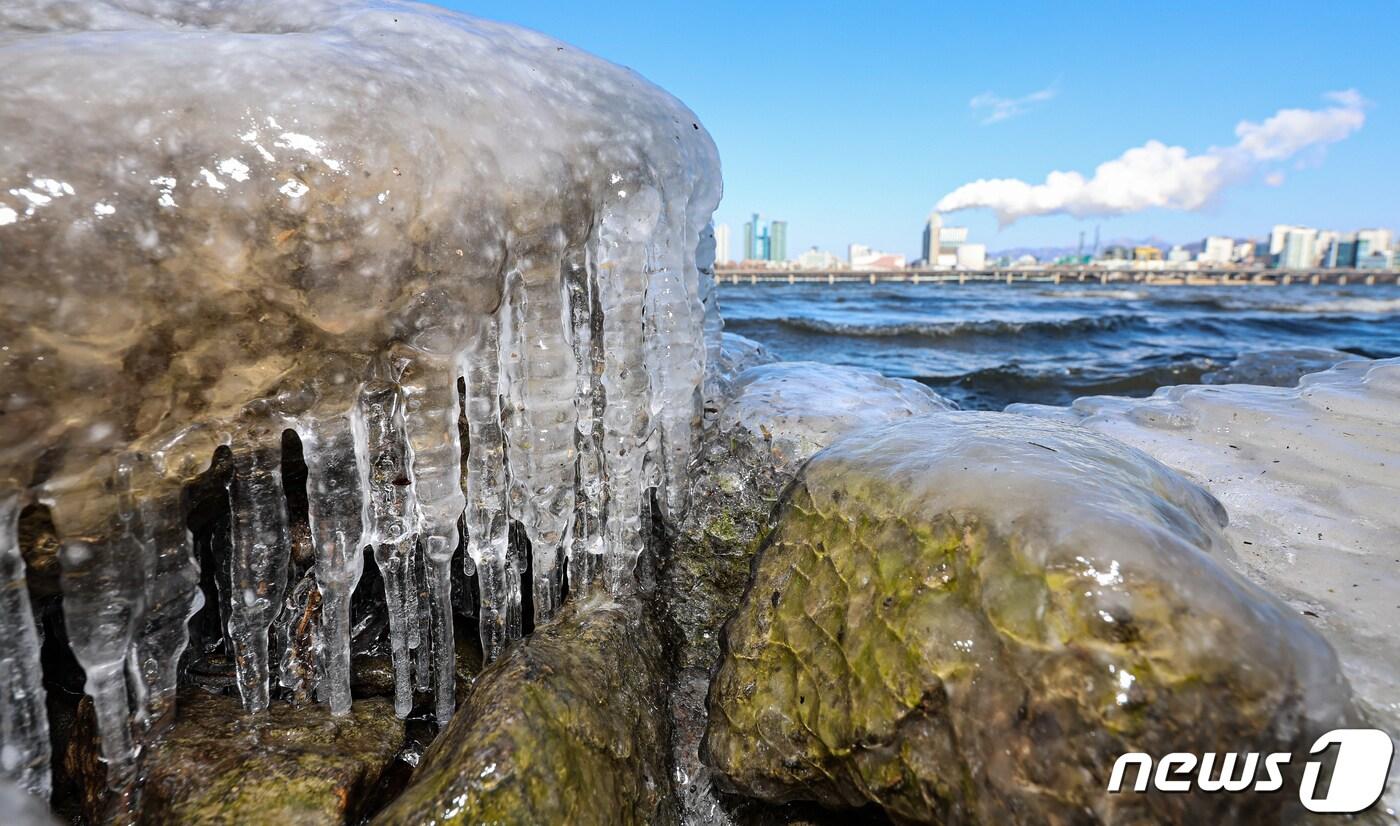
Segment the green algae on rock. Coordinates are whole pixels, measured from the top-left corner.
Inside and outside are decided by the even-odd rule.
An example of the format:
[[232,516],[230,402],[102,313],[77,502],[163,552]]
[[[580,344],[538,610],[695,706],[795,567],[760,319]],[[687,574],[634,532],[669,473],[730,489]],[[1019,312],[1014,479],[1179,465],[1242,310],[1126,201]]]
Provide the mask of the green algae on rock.
[[[387,699],[373,698],[356,701],[349,716],[331,717],[318,708],[275,703],[263,714],[246,716],[237,697],[192,690],[180,694],[177,721],[142,757],[141,823],[218,824],[328,824],[354,822],[372,806],[371,794],[403,744],[403,726]],[[90,702],[85,700],[78,726],[87,736],[74,735],[66,761],[86,789],[84,809],[89,822],[105,822],[102,810],[106,786],[99,760]]]
[[663,601],[678,633],[675,657],[677,671],[672,696],[678,784],[687,823],[725,823],[732,820],[718,804],[697,751],[705,725],[705,702],[710,672],[719,655],[718,628],[737,605],[750,576],[751,559],[781,492],[809,457],[852,429],[948,409],[950,404],[923,385],[908,380],[885,377],[868,370],[804,362],[761,363],[767,356],[756,343],[725,333],[725,358],[714,368],[725,395],[711,402],[716,414],[691,467],[693,499],[690,510],[675,532],[662,574]]
[[1211,821],[1232,816],[1277,821],[1287,795],[1108,795],[1105,790],[1113,761],[1124,752],[1293,751],[1350,717],[1349,692],[1330,646],[1285,607],[1223,565],[1225,512],[1209,494],[1143,454],[1078,428],[1005,414],[953,412],[854,433],[812,459],[793,484],[755,565],[755,578],[723,635],[724,655],[711,689],[705,754],[733,789],[771,801],[809,799],[837,807],[876,802],[898,822]]
[[676,812],[667,770],[662,643],[640,600],[631,598],[618,602],[599,595],[570,601],[556,619],[513,647],[481,674],[471,696],[425,755],[407,790],[374,820],[376,824],[659,824],[676,822]]

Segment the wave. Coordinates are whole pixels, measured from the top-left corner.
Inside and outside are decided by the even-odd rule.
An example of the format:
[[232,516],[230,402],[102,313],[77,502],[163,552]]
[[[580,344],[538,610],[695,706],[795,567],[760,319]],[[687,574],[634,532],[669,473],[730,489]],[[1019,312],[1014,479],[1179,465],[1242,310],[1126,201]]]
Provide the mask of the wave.
[[1101,316],[1019,321],[983,320],[928,322],[856,323],[804,317],[755,318],[743,319],[742,324],[772,323],[799,331],[849,337],[916,337],[944,340],[952,338],[978,336],[1012,336],[1025,335],[1064,336],[1121,329],[1145,322],[1145,316],[1133,314],[1110,314]]
[[1044,290],[1037,292],[1040,296],[1070,300],[1089,298],[1098,298],[1129,301],[1136,301],[1151,297],[1151,293],[1143,290],[1113,289],[1062,289],[1060,290]]
[[1080,397],[1098,395],[1147,396],[1162,386],[1199,383],[1205,373],[1221,366],[1217,361],[1205,356],[1189,356],[1167,363],[1138,364],[1115,372],[1099,369],[1068,368],[1047,370],[1032,369],[1013,364],[997,365],[954,376],[920,376],[916,379],[960,403],[964,408],[999,409],[1016,402],[1065,405]]
[[1294,314],[1335,315],[1380,315],[1400,313],[1400,298],[1345,298],[1321,301],[1293,303],[1273,301],[1253,301],[1236,297],[1213,295],[1197,295],[1189,296],[1179,295],[1160,299],[1167,303],[1196,305],[1231,312],[1264,312]]

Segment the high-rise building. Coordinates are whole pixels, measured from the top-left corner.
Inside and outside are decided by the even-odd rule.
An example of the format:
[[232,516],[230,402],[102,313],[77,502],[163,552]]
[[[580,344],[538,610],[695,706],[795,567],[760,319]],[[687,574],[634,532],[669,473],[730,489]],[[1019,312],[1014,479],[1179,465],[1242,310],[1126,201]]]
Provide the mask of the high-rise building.
[[1316,244],[1318,233],[1316,229],[1300,227],[1287,227],[1283,233],[1279,250],[1275,255],[1276,267],[1286,269],[1306,269],[1316,266],[1319,257]]
[[769,254],[767,260],[781,262],[787,260],[786,230],[787,226],[786,221],[772,220],[769,229]]
[[1282,253],[1288,232],[1306,230],[1309,228],[1290,225],[1275,225],[1271,231],[1268,251],[1271,256],[1277,257]]
[[986,266],[986,254],[987,250],[985,244],[960,244],[956,250],[956,267],[961,270],[984,270]]
[[936,265],[938,257],[941,238],[942,218],[939,212],[935,211],[930,213],[923,232],[922,243],[922,257],[924,266],[929,267]]
[[1313,257],[1313,262],[1311,266],[1334,266],[1328,263],[1328,258],[1336,247],[1340,236],[1338,232],[1330,230],[1319,230],[1314,240]]
[[967,241],[968,231],[966,227],[952,227],[944,226],[941,214],[935,211],[927,219],[923,234],[921,249],[924,267],[948,267],[961,266],[958,256],[959,248]]
[[760,261],[786,261],[786,235],[787,225],[785,221],[773,221],[767,227],[761,222],[759,213],[752,213],[752,220],[744,224],[744,259]]
[[1229,263],[1234,258],[1235,244],[1232,238],[1220,236],[1209,236],[1204,241],[1202,251],[1198,257],[1199,261],[1204,263],[1221,264]]
[[1361,229],[1356,234],[1358,249],[1358,258],[1367,255],[1379,252],[1385,252],[1391,250],[1395,244],[1392,231],[1384,229]]
[[1342,234],[1330,233],[1326,247],[1321,250],[1321,259],[1320,266],[1328,268],[1349,268],[1355,266],[1356,250],[1356,233],[1348,233]]
[[730,227],[726,224],[720,224],[715,226],[714,233],[716,248],[716,262],[728,262],[732,261],[730,243]]

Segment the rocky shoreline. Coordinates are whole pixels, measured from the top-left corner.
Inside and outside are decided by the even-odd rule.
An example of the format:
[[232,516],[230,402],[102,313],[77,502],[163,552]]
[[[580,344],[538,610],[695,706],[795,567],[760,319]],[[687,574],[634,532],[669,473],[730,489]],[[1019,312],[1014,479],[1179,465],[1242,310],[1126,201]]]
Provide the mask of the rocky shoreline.
[[[633,598],[581,597],[481,672],[469,612],[461,612],[459,707],[451,725],[435,735],[430,695],[421,694],[406,724],[393,716],[394,686],[375,598],[357,599],[356,701],[347,719],[277,701],[270,716],[245,716],[215,660],[194,664],[171,730],[148,747],[135,800],[114,800],[105,792],[90,705],[51,688],[51,706],[68,703],[65,756],[53,799],[59,812],[91,822],[272,823],[673,823],[696,824],[1038,822],[1276,822],[1301,816],[1287,795],[1107,795],[1103,782],[1123,751],[1299,751],[1322,731],[1345,725],[1391,725],[1387,691],[1363,673],[1356,698],[1332,647],[1381,629],[1351,626],[1357,613],[1316,615],[1281,602],[1239,557],[1227,527],[1237,519],[1208,490],[1123,442],[1041,415],[959,412],[918,384],[828,365],[775,362],[753,343],[728,335],[711,377],[718,389],[692,469],[695,504],[678,525],[655,524]],[[1400,363],[1350,364],[1304,381],[1379,405]],[[31,570],[44,571],[55,544],[32,513],[24,537]],[[55,598],[38,575],[30,583],[35,605],[52,609]],[[1076,414],[1108,405],[1085,401]]]

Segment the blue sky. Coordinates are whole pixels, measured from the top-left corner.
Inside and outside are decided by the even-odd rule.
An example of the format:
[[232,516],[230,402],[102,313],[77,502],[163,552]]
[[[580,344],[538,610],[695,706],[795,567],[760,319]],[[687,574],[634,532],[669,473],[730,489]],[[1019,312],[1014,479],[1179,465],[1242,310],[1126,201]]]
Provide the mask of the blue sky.
[[[1154,237],[1187,243],[1213,232],[1257,238],[1276,222],[1344,229],[1400,225],[1400,72],[1389,57],[1400,43],[1400,4],[1391,0],[1332,3],[1002,3],[866,2],[544,2],[540,0],[452,1],[439,4],[539,30],[635,69],[688,103],[712,133],[720,149],[727,192],[716,219],[738,230],[751,211],[789,221],[789,254],[814,245],[842,254],[850,241],[915,256],[924,218],[940,197],[977,178],[1014,178],[1038,184],[1054,169],[1093,175],[1095,167],[1153,139],[1195,154],[1234,144],[1239,121],[1263,122],[1281,109],[1324,109],[1326,93],[1354,89],[1364,98],[1364,124],[1345,137],[1236,174],[1198,210],[1181,211],[1157,208],[1111,217],[1029,216],[1001,229],[990,209],[967,210],[950,219],[993,248],[1072,243],[1101,224],[1103,237]],[[997,105],[971,106],[975,98],[1012,100],[1034,95],[1033,102],[990,124]]]

